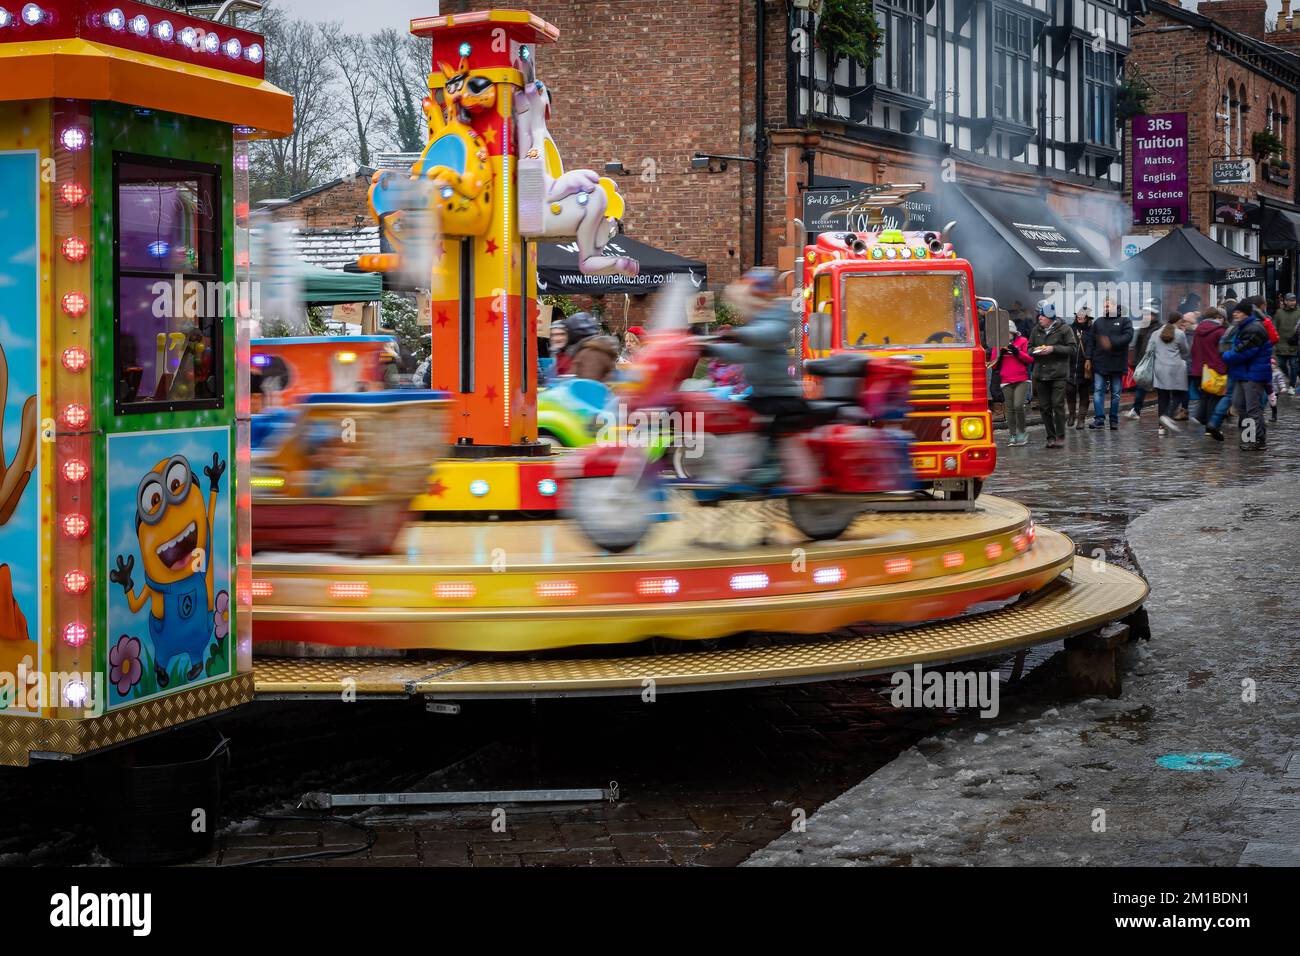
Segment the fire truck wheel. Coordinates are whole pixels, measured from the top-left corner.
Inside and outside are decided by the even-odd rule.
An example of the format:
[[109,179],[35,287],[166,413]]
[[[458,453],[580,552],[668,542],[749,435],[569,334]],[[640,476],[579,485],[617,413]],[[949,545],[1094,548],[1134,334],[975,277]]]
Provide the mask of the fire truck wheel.
[[801,533],[813,540],[828,540],[837,538],[851,525],[861,508],[860,503],[852,500],[803,496],[787,498],[787,507],[791,520]]
[[597,546],[614,553],[620,553],[633,547],[643,539],[652,524],[656,508],[645,488],[632,478],[615,475],[606,477],[584,479],[569,484],[569,509],[572,516],[585,536]]

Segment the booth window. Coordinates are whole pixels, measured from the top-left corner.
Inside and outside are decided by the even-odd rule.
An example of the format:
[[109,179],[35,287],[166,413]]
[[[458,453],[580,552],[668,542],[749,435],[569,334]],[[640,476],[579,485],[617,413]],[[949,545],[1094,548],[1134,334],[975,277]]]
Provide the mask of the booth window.
[[116,414],[222,407],[223,401],[223,319],[230,307],[228,288],[222,277],[221,206],[221,176],[217,166],[118,153],[113,157]]

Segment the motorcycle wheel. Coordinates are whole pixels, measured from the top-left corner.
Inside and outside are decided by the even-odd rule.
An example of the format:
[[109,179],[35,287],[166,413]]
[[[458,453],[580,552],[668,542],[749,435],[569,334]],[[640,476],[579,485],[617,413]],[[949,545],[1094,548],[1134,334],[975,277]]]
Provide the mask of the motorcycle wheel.
[[621,553],[637,545],[644,537],[652,524],[656,506],[644,487],[631,478],[616,475],[605,477],[584,479],[570,485],[570,513],[585,536],[598,547],[613,553]]
[[812,540],[828,540],[838,538],[854,521],[861,509],[861,505],[856,501],[842,499],[799,496],[786,499],[790,519],[799,531]]

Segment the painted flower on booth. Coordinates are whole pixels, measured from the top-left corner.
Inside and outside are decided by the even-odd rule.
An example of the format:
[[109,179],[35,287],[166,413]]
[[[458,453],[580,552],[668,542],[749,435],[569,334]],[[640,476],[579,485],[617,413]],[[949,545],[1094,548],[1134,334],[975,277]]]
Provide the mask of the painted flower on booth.
[[109,652],[110,682],[114,684],[120,697],[125,697],[132,687],[139,682],[143,673],[143,666],[141,660],[141,643],[139,639],[123,634]]
[[228,634],[230,629],[229,596],[228,591],[222,590],[215,597],[214,636],[219,644]]

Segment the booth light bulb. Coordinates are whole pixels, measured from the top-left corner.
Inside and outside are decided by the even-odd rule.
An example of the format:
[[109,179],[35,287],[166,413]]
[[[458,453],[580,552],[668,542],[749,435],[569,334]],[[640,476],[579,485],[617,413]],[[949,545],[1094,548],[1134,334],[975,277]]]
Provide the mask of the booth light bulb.
[[164,42],[171,42],[174,38],[175,33],[174,28],[170,21],[164,19],[155,25],[153,29],[154,36]]
[[87,367],[88,361],[88,356],[85,350],[79,347],[71,347],[64,350],[61,357],[62,364],[69,372],[78,372],[82,371]]
[[12,22],[12,14],[6,9],[0,6],[0,28],[8,27]]
[[89,585],[89,581],[85,573],[78,569],[74,569],[65,573],[63,577],[63,584],[66,591],[73,594],[85,593]]
[[105,15],[104,20],[105,24],[115,31],[120,31],[124,29],[126,24],[126,16],[120,8],[114,8]]
[[66,625],[63,631],[63,639],[65,643],[72,647],[79,647],[85,644],[88,636],[88,632],[86,626],[80,622],[75,621]]
[[80,292],[74,291],[64,295],[62,299],[62,307],[64,312],[71,317],[79,317],[85,314],[87,307],[87,303],[85,295]]
[[150,32],[150,23],[147,17],[142,14],[138,14],[130,20],[130,26],[131,32],[140,37],[146,37]]
[[75,126],[64,129],[60,135],[60,141],[66,150],[77,152],[81,150],[85,147],[87,140],[86,134],[84,130]]
[[86,257],[88,249],[85,241],[78,237],[68,237],[62,242],[61,249],[64,258],[70,262],[77,263],[84,261]]
[[214,55],[219,49],[221,45],[221,41],[215,33],[209,32],[204,35],[202,42],[202,48],[207,52]]
[[60,185],[60,197],[65,204],[69,206],[77,206],[85,202],[87,194],[84,186],[76,182],[69,182]]
[[227,56],[232,59],[239,59],[242,54],[242,44],[238,38],[231,37],[224,45],[224,49]]
[[89,529],[89,523],[85,516],[81,514],[69,514],[64,517],[62,523],[63,532],[66,537],[73,538],[79,538],[84,536]]
[[29,25],[36,25],[42,22],[46,16],[45,11],[38,5],[34,3],[27,3],[22,10],[22,19]]
[[85,462],[77,457],[64,462],[62,470],[63,476],[68,482],[79,482],[85,479],[88,474],[88,468]]
[[83,405],[74,403],[65,407],[61,416],[64,423],[69,427],[76,429],[83,428],[87,423],[89,419],[89,414],[87,408]]
[[260,63],[263,58],[263,49],[260,44],[250,44],[245,51],[245,56],[251,63],[256,64]]
[[196,49],[198,42],[198,38],[197,29],[187,26],[181,30],[180,37],[180,42],[189,49]]
[[80,680],[72,680],[67,683],[64,688],[64,698],[67,704],[73,707],[83,707],[88,697],[88,691],[85,683]]

